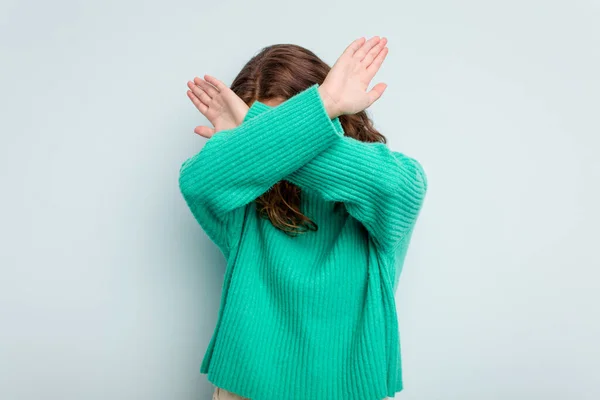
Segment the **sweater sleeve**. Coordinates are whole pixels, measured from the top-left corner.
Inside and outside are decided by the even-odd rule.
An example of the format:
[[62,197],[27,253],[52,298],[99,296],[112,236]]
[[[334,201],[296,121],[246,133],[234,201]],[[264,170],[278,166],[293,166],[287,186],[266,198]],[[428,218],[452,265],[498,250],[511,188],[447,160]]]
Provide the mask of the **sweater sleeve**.
[[390,272],[390,277],[394,276],[392,280],[393,284],[393,291],[396,292],[398,286],[399,280],[406,258],[407,253],[411,240],[414,230],[414,224],[402,238],[399,243],[396,249],[395,254],[393,259],[394,265],[393,271]]
[[423,203],[427,188],[427,180],[423,168],[416,160],[399,152],[391,151],[383,142],[365,143],[349,137],[344,137],[304,166],[293,172],[285,178],[303,189],[317,191],[327,200],[344,202],[349,213],[363,224],[370,234],[378,247],[385,252],[395,252],[404,235],[409,232],[416,220]]
[[[380,142],[370,143],[364,142],[345,136],[339,119],[335,118],[332,123],[342,138],[298,169],[284,178],[304,190],[317,192],[326,200],[343,202],[349,213],[363,224],[378,247],[389,255],[395,253],[410,240],[410,234],[422,207],[427,189],[427,177],[422,166],[417,160],[402,153],[390,150],[386,144]],[[255,118],[263,112],[267,112],[271,107],[256,101],[249,112],[249,118]]]
[[304,165],[334,143],[342,139],[343,134],[333,123],[326,111],[318,90],[318,84],[315,84],[291,97],[279,105],[251,118],[247,115],[243,123],[235,128],[220,131],[214,134],[197,154],[184,161],[180,168],[179,179],[179,188],[191,212],[210,238],[215,242],[227,259],[229,252],[232,221],[239,221],[241,213],[239,209],[254,200],[283,178]]

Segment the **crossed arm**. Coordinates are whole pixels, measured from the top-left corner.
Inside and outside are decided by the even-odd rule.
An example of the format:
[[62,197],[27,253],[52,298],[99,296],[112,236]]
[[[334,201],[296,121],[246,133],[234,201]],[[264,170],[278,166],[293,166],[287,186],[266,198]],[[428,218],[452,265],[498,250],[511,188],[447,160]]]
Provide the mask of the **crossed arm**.
[[273,108],[257,101],[253,104],[242,124],[234,128],[217,132],[207,142],[200,152],[185,161],[180,168],[179,185],[186,202],[199,223],[227,258],[233,241],[239,231],[243,216],[241,210],[279,181],[285,179],[306,190],[318,192],[326,200],[344,202],[349,213],[364,225],[376,245],[384,252],[394,252],[417,219],[427,188],[427,179],[422,167],[416,160],[401,153],[392,151],[383,143],[365,143],[345,136],[338,118],[330,119],[318,91],[318,85],[314,85]]

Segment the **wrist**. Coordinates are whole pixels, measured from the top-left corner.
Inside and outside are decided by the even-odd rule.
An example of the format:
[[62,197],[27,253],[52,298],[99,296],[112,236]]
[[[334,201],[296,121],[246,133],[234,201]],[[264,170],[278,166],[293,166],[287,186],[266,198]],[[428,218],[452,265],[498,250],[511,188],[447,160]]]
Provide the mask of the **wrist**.
[[319,85],[318,90],[326,112],[331,120],[343,114],[338,110],[337,103],[333,97],[329,93],[326,88],[323,87],[323,85]]

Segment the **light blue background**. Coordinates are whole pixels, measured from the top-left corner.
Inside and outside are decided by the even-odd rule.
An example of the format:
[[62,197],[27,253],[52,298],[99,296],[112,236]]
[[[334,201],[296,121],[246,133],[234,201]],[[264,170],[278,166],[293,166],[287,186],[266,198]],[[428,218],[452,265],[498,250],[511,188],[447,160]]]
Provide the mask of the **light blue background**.
[[348,44],[360,36],[386,35],[390,52],[375,81],[389,84],[382,98],[368,111],[392,148],[419,159],[428,174],[429,190],[400,281],[397,299],[402,342],[405,390],[395,397],[408,400],[597,400],[600,396],[599,183],[600,4],[596,1],[329,1],[285,2],[27,1],[3,0],[0,6],[0,159],[2,188],[0,214],[0,398],[4,400],[72,399],[175,400],[209,399],[213,388],[198,369],[216,321],[225,261],[192,217],[177,189],[178,168],[185,159],[200,150],[206,139],[192,133],[195,126],[208,123],[186,97],[186,81],[208,72],[229,84],[244,63],[264,45],[292,42],[310,48],[332,65]]

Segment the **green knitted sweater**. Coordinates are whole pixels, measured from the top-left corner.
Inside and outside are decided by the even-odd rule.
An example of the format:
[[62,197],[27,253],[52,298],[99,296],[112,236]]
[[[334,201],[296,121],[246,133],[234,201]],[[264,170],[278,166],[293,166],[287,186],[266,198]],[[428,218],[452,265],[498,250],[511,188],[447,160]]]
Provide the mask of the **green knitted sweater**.
[[[195,218],[227,260],[217,323],[199,370],[215,385],[252,400],[379,400],[403,389],[398,324],[394,295],[411,236],[427,190],[427,180],[423,168],[415,159],[391,150],[383,143],[366,143],[346,136],[338,118],[329,119],[315,83],[274,108],[255,100],[241,125],[215,133],[198,153],[182,163],[179,178],[180,191]],[[258,215],[254,200],[282,179],[301,187],[300,210],[318,225],[318,229],[290,237]],[[334,207],[335,202],[343,202],[343,207]]]

